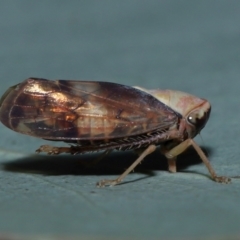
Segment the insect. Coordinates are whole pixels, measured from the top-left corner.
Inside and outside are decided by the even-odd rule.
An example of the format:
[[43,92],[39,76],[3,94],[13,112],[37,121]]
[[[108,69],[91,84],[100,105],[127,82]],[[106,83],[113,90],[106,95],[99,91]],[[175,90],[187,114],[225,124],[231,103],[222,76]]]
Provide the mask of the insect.
[[44,152],[55,155],[63,153],[80,154],[88,152],[101,151],[109,152],[113,150],[124,150],[137,149],[140,153],[137,159],[124,173],[114,180],[103,180],[97,183],[98,186],[113,185],[119,184],[142,160],[159,146],[161,151],[168,158],[169,172],[176,172],[176,158],[190,146],[194,147],[209,171],[212,179],[217,182],[224,183],[230,182],[229,178],[217,175],[212,167],[205,154],[193,139],[204,127],[210,115],[211,107],[209,101],[179,91],[165,90],[149,90],[139,87],[131,87],[110,82],[76,81],[57,80],[53,81],[37,78],[30,78],[9,88],[2,97],[0,103],[0,121],[7,127],[17,132],[53,141],[63,141],[71,145],[67,147],[55,147],[47,145],[41,146],[36,152]]

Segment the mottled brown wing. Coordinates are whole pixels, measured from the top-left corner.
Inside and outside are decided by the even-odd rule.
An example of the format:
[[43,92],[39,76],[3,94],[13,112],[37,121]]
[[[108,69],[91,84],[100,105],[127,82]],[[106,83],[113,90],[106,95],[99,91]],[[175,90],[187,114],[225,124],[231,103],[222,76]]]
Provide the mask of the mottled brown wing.
[[37,137],[53,140],[98,140],[118,138],[133,136],[149,132],[156,129],[163,130],[175,124],[178,119],[177,113],[165,105],[149,94],[134,88],[114,83],[104,82],[80,81],[69,81],[63,80],[51,81],[43,79],[31,78],[9,89],[3,96],[0,103],[1,104],[0,119],[3,124],[15,131]]

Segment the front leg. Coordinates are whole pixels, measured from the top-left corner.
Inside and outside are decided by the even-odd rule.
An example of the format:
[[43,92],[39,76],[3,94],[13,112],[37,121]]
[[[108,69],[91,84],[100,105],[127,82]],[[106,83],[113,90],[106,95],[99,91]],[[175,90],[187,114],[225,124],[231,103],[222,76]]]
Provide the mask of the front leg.
[[[173,158],[168,157],[170,158],[167,157],[168,164],[168,168],[169,172],[174,173],[178,172],[177,171],[177,168],[176,163],[177,157],[171,157]],[[165,155],[169,153],[169,149],[168,151],[164,146],[161,146],[160,150],[161,154]]]
[[178,145],[174,147],[170,150],[169,151],[165,151],[164,155],[170,160],[170,162],[180,154],[186,150],[189,146],[193,146],[196,151],[207,168],[210,174],[212,179],[217,182],[224,183],[228,183],[232,180],[230,178],[222,176],[218,176],[215,172],[208,159],[200,147],[196,144],[194,140],[190,139],[186,139],[186,140],[182,142]]

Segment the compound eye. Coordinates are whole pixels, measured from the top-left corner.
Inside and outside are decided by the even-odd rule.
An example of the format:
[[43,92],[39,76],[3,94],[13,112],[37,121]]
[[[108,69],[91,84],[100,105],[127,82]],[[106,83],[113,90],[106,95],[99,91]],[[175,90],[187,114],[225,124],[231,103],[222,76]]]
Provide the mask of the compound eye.
[[205,125],[208,119],[210,114],[211,109],[210,107],[204,111],[200,111],[198,110],[191,113],[189,115],[187,118],[188,123],[192,125],[196,128],[196,132],[198,132],[199,133],[200,131]]
[[195,125],[196,125],[199,117],[198,118],[198,114],[192,114],[190,115],[189,115],[187,119],[190,124]]

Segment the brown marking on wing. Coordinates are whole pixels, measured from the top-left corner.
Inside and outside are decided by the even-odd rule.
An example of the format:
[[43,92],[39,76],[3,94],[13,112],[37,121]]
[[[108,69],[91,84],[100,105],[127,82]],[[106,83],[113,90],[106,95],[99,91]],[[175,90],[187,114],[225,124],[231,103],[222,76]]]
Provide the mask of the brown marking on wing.
[[1,100],[0,120],[8,127],[18,132],[52,140],[69,140],[110,139],[130,136],[134,136],[158,129],[165,129],[177,123],[178,117],[176,113],[151,95],[134,88],[118,84],[105,82],[69,81],[64,80],[52,81],[42,79],[30,78],[12,88]]

